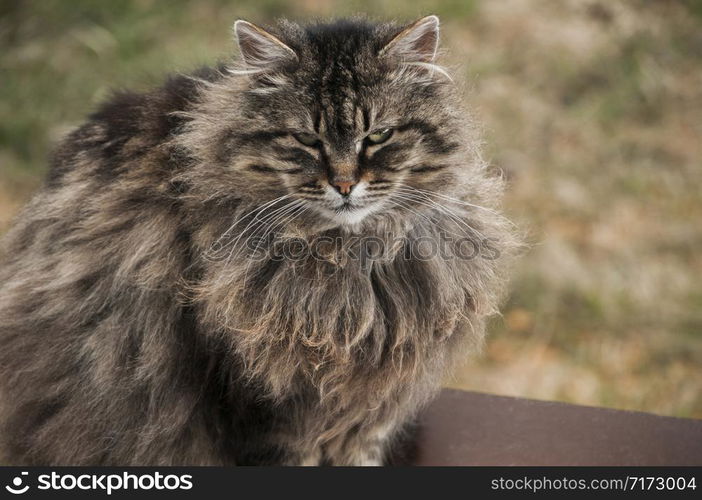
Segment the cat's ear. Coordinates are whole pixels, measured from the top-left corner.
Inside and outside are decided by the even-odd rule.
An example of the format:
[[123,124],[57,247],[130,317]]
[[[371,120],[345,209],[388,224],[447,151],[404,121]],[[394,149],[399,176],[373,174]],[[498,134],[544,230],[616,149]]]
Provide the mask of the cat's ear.
[[237,20],[234,25],[234,31],[237,42],[243,61],[248,68],[257,71],[264,71],[285,62],[296,61],[298,58],[294,50],[288,46],[275,36],[262,28],[244,20]]
[[433,14],[422,18],[414,22],[405,28],[390,41],[380,52],[380,57],[391,57],[406,62],[432,63],[436,57],[439,41],[439,18]]

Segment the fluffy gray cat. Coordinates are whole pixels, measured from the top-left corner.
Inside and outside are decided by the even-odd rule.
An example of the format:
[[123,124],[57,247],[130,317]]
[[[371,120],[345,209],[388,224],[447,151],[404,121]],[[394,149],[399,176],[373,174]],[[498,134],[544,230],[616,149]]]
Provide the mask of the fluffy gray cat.
[[502,182],[481,159],[478,140],[449,76],[436,62],[440,21],[431,15],[406,26],[355,19],[301,26],[284,20],[268,30],[241,20],[234,27],[241,56],[235,63],[172,78],[149,93],[118,93],[55,150],[45,185],[22,212],[3,241],[0,270],[0,453],[8,463],[65,465],[288,464],[373,465],[386,463],[392,447],[455,362],[481,345],[486,317],[496,312],[509,260],[517,246],[512,227],[499,212]]

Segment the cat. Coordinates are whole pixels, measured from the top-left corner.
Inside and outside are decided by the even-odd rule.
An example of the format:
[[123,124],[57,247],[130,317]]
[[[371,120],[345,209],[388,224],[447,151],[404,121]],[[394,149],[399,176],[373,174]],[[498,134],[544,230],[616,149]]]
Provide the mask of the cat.
[[303,25],[284,20],[267,29],[239,19],[233,28],[240,53],[236,61],[169,78],[161,87],[144,93],[118,92],[55,149],[44,185],[24,208],[3,240],[0,270],[0,455],[13,465],[386,465],[396,444],[455,364],[482,345],[486,319],[497,311],[518,241],[514,227],[500,212],[504,180],[482,160],[479,135],[448,72],[437,63],[439,19],[429,15],[407,25],[356,18]]

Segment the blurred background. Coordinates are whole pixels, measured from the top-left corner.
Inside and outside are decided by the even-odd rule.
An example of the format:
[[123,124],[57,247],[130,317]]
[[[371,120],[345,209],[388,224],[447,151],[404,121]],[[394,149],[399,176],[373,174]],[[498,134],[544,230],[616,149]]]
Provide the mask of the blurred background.
[[49,149],[115,88],[146,89],[159,83],[166,72],[185,71],[232,56],[231,24],[239,17],[263,23],[282,16],[300,20],[364,13],[381,19],[411,20],[433,12],[442,18],[443,46],[449,51],[443,60],[464,83],[466,106],[483,123],[488,160],[505,172],[510,182],[506,207],[509,216],[529,231],[530,250],[517,267],[509,301],[495,320],[484,352],[447,381],[447,385],[486,392],[702,418],[702,81],[702,1],[510,0],[321,1],[243,0],[109,0],[0,0],[0,234],[42,180]]

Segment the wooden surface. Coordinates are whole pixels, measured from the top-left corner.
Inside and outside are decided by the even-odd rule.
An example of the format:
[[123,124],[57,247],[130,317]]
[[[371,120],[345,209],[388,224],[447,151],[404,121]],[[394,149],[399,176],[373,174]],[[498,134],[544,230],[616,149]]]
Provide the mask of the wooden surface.
[[441,395],[424,413],[420,424],[415,462],[419,465],[702,465],[702,420],[663,417],[649,414],[497,396],[453,390],[444,390]]

